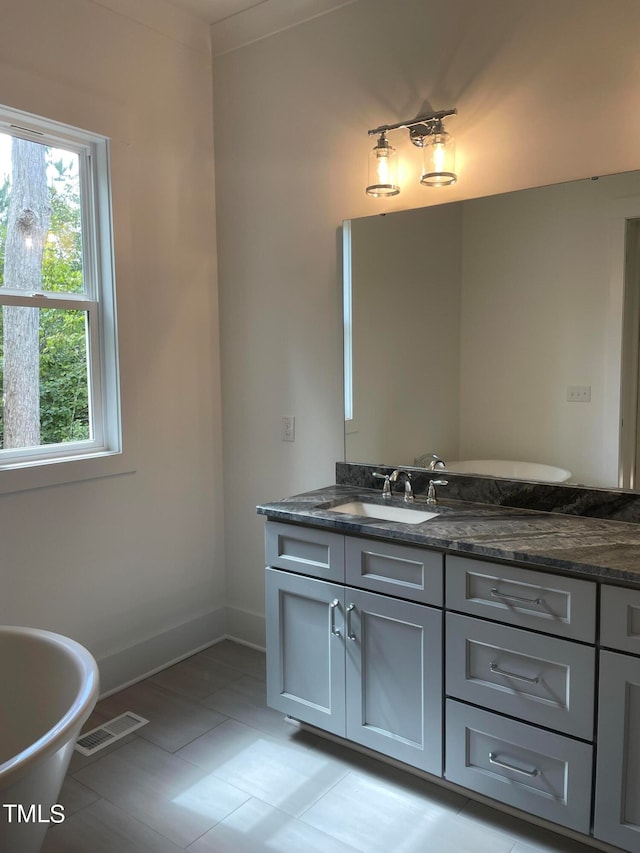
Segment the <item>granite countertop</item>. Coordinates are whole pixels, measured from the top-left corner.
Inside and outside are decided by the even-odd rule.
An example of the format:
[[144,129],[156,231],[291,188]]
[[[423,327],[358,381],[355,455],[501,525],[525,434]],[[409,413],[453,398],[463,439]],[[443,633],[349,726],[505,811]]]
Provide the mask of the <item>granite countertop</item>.
[[341,532],[427,546],[455,553],[482,556],[528,564],[569,574],[588,576],[595,580],[611,581],[640,587],[640,524],[443,499],[439,497],[436,506],[427,506],[418,496],[412,505],[415,509],[439,512],[439,517],[417,524],[387,521],[340,513],[331,512],[331,507],[355,500],[394,506],[408,506],[398,497],[383,502],[380,491],[345,485],[334,485],[258,506],[256,512],[277,520],[309,524]]

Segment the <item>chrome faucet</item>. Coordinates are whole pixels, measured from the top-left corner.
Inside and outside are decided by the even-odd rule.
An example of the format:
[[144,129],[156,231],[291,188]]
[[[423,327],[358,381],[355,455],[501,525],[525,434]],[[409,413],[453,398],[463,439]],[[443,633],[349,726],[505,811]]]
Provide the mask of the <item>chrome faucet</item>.
[[404,476],[405,480],[404,497],[404,502],[413,502],[414,499],[411,481],[411,474],[403,469],[395,469],[389,477],[390,483],[396,483],[399,477]]
[[414,459],[414,464],[419,467],[423,467],[431,471],[447,467],[445,461],[435,453],[426,453]]
[[429,457],[430,461],[427,468],[432,471],[437,469],[446,467],[446,464],[443,459],[439,457],[436,453],[432,453]]
[[429,483],[427,496],[426,503],[432,505],[437,503],[436,486],[444,486],[448,484],[447,480],[437,479],[439,480],[430,480]]

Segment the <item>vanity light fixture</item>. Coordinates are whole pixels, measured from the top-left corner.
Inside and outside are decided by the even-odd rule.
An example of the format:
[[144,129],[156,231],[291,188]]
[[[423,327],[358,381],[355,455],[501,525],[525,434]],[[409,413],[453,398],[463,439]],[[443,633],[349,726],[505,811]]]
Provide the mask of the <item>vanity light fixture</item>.
[[385,131],[382,131],[374,147],[369,154],[368,181],[366,192],[375,197],[380,197],[397,195],[400,191],[397,179],[397,153],[387,140]]
[[380,197],[396,195],[400,192],[397,176],[397,153],[386,138],[388,132],[403,128],[408,130],[411,143],[423,149],[423,161],[420,184],[437,187],[451,185],[458,179],[455,170],[455,139],[444,129],[443,119],[448,116],[457,114],[456,108],[420,116],[415,119],[379,127],[368,131],[369,136],[376,135],[378,139],[369,156],[369,180],[366,193],[375,197]]

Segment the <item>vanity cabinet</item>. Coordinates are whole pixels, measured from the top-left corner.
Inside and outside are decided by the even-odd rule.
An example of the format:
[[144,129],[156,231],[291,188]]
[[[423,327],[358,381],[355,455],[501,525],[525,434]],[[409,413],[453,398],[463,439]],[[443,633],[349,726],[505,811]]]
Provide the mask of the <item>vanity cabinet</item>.
[[601,644],[603,648],[600,653],[598,744],[595,796],[594,837],[630,851],[640,851],[640,591],[603,585],[601,597]]
[[[442,774],[442,612],[437,607],[301,574],[280,566],[283,562],[270,540],[287,536],[299,543],[297,527],[267,523],[267,553],[275,564],[266,567],[267,661],[267,704],[284,713],[438,776]],[[433,600],[442,595],[442,555],[433,552],[429,578],[420,567],[430,552],[386,543],[343,537],[342,547],[348,554],[345,571],[348,578],[362,575],[362,566],[367,564],[365,583],[384,590],[385,576],[392,588],[422,587],[418,594]],[[316,537],[319,547],[327,531],[303,529],[306,536]],[[332,574],[332,566],[318,568],[318,572]],[[304,552],[308,556],[311,543],[304,539]],[[285,558],[290,565],[291,545]]]
[[[602,585],[599,638],[597,634],[597,582],[476,557],[446,554],[433,548],[268,520],[266,526],[267,697],[270,706],[290,716],[530,814],[631,851],[640,852],[640,591]],[[598,749],[594,816],[593,778],[595,745]]]

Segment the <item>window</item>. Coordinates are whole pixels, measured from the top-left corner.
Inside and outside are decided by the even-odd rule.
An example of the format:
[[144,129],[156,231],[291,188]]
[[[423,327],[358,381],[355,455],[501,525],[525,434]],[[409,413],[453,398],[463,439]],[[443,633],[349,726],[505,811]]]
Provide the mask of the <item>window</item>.
[[107,139],[11,110],[0,108],[0,388],[0,471],[117,453],[121,452],[114,280],[113,276]]

